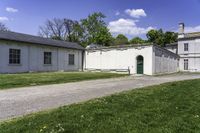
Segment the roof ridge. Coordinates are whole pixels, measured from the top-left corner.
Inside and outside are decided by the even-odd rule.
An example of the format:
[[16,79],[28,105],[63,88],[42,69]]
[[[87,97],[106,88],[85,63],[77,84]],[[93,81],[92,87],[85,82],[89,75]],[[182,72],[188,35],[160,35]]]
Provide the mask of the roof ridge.
[[70,42],[62,40],[55,40],[50,38],[46,38],[38,36],[32,35],[21,33],[10,31],[0,31],[0,39],[5,40],[15,41],[31,43],[36,44],[47,45],[57,47],[63,47],[73,49],[77,49],[84,50],[84,47],[83,47],[79,44],[75,42]]
[[[53,41],[59,41],[64,42],[75,43],[77,42],[72,42],[61,40],[56,40],[51,38],[47,38],[35,35],[34,35],[23,33],[11,31],[0,31],[1,32],[5,32],[3,33],[9,32],[15,34],[21,34],[22,35],[34,37],[43,39],[47,39]],[[0,32],[0,34],[1,34],[1,33]]]

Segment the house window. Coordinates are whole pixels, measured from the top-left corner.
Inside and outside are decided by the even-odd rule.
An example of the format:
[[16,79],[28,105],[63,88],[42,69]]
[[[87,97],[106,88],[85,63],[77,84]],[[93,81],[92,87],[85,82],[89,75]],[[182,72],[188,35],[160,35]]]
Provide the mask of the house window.
[[184,70],[188,70],[188,59],[184,59]]
[[44,52],[44,64],[51,65],[52,63],[52,53],[50,52]]
[[184,43],[184,51],[188,51],[188,43]]
[[68,64],[70,65],[74,65],[74,54],[69,54],[69,58],[68,62],[69,60]]
[[21,53],[20,49],[9,49],[9,64],[20,64],[21,61],[20,60]]

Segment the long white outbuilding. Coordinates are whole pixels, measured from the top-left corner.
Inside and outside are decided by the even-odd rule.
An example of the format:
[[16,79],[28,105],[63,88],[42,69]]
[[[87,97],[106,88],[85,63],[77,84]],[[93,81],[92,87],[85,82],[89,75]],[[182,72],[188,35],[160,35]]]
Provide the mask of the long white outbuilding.
[[179,56],[176,54],[158,46],[154,45],[132,45],[127,46],[109,47],[92,48],[88,48],[85,52],[84,68],[87,70],[118,71],[129,70],[131,75],[132,74],[142,74],[151,75],[169,73],[173,73],[178,71],[178,64]]

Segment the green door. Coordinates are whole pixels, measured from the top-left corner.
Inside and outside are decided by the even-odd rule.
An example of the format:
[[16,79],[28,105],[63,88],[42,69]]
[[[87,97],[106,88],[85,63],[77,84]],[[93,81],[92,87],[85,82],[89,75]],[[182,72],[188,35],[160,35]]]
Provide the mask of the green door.
[[137,59],[137,74],[143,74],[143,57],[142,56],[138,56]]

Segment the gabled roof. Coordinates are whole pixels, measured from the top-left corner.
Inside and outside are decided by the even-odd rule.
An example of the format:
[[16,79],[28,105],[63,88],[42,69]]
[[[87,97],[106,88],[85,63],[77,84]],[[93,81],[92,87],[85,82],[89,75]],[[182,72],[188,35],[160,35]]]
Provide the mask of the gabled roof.
[[56,40],[45,38],[40,37],[26,34],[19,33],[7,31],[0,31],[0,40],[5,40],[21,42],[30,43],[40,45],[51,46],[56,47],[60,47],[72,49],[83,50],[85,49],[80,45],[77,43],[75,43],[63,41]]

